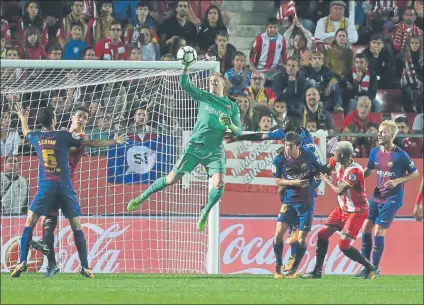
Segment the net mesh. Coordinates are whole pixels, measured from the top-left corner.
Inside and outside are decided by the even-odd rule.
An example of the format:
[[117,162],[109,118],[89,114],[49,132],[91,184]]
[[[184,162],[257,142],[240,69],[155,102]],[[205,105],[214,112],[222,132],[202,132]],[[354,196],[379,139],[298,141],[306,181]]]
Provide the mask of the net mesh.
[[[88,107],[90,116],[84,133],[91,139],[108,139],[117,134],[127,134],[130,140],[121,147],[87,149],[76,170],[73,183],[79,199],[83,216],[81,221],[87,241],[89,262],[94,272],[129,272],[206,273],[207,233],[196,232],[196,221],[200,210],[207,200],[208,181],[196,179],[187,184],[176,184],[153,196],[136,211],[132,213],[125,211],[128,201],[150,185],[155,179],[165,175],[171,168],[184,148],[183,133],[192,130],[196,117],[196,104],[178,86],[179,70],[168,69],[1,69],[2,208],[1,237],[1,254],[2,272],[9,270],[18,261],[19,239],[24,227],[26,210],[37,190],[37,158],[33,149],[21,136],[19,119],[13,112],[13,104],[19,101],[30,111],[28,121],[30,129],[42,129],[37,119],[40,109],[49,105],[56,109],[57,129],[69,129],[73,112],[79,107]],[[68,220],[59,214],[58,228],[55,232],[55,252],[62,272],[77,271],[80,265]],[[29,256],[29,271],[43,271],[47,263],[40,254],[32,250]],[[205,89],[210,71],[193,71],[189,77],[198,88]],[[42,237],[41,220],[34,231],[34,240]],[[8,161],[7,155],[18,155],[18,162],[14,165]]]

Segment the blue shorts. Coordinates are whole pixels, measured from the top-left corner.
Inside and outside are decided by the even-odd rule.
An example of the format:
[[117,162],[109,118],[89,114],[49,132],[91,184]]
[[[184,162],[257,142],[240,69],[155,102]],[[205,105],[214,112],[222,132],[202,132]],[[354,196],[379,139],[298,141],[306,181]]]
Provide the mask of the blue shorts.
[[369,210],[369,214],[367,219],[371,220],[375,224],[377,224],[385,228],[389,228],[397,212],[402,206],[403,199],[403,195],[397,195],[389,198],[383,203],[375,202],[373,197],[370,198]]
[[34,213],[44,216],[48,216],[50,209],[61,209],[65,217],[69,219],[76,217],[81,216],[80,205],[75,192],[70,181],[63,182],[53,181],[44,181],[39,183],[37,192],[30,206],[30,210]]
[[310,204],[302,204],[289,203],[281,205],[280,213],[278,215],[277,222],[282,222],[287,223],[290,227],[298,225],[300,231],[304,231],[308,232],[312,230],[311,229],[314,211],[314,203]]

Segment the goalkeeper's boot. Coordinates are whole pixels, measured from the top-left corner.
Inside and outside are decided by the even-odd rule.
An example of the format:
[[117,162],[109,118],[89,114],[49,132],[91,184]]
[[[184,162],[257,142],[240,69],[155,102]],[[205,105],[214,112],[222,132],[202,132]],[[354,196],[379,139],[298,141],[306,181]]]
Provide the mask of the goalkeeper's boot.
[[294,228],[292,232],[290,234],[286,240],[287,245],[288,244],[292,244],[298,240],[299,234],[299,230],[298,228]]
[[300,278],[305,279],[321,279],[322,277],[322,272],[318,271],[317,271],[313,270],[315,271],[309,272],[299,276]]
[[12,271],[11,276],[12,277],[17,278],[15,277],[20,277],[20,276],[22,272],[26,272],[28,268],[27,263],[28,262],[24,261],[16,266],[14,270]]
[[363,277],[366,279],[373,279],[377,278],[380,274],[380,271],[378,267],[374,266],[370,267],[372,268],[366,270],[366,275]]
[[133,211],[144,202],[147,198],[145,198],[144,193],[143,191],[138,197],[134,198],[128,203],[127,208],[128,211]]
[[199,219],[197,223],[197,228],[199,232],[203,231],[207,224],[208,218],[208,214],[205,209],[202,209],[200,215]]
[[52,277],[57,274],[60,270],[58,266],[56,265],[50,265],[46,267],[45,276],[48,277]]
[[364,268],[359,272],[359,273],[354,276],[357,278],[366,278],[368,274],[367,270]]
[[34,249],[41,252],[43,255],[47,256],[50,252],[50,251],[49,247],[45,244],[44,244],[42,240],[31,240],[30,242],[30,246]]
[[281,265],[276,265],[276,269],[274,275],[274,279],[282,279],[284,277],[281,271],[282,267]]
[[91,268],[81,267],[80,274],[87,278],[94,278],[94,274],[92,272]]
[[291,270],[295,261],[295,255],[293,255],[289,257],[287,264],[284,265],[283,270],[285,272],[287,272]]

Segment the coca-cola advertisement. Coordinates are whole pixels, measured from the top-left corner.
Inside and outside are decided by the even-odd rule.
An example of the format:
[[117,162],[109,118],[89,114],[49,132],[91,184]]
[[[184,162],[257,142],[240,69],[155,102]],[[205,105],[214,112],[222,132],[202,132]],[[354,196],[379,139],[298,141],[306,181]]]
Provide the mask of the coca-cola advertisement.
[[[188,217],[147,218],[143,217],[111,217],[93,216],[82,218],[83,229],[88,243],[88,259],[94,273],[206,273],[207,235],[196,230],[196,219]],[[220,218],[220,251],[221,273],[234,274],[248,273],[253,274],[270,274],[274,271],[275,258],[272,245],[272,240],[275,229],[275,218],[253,218],[245,217],[237,218]],[[422,224],[408,219],[396,219],[386,235],[385,248],[380,268],[384,274],[423,274],[423,235]],[[25,224],[25,217],[3,217],[1,225],[1,272],[8,272],[18,261],[20,236]],[[61,220],[57,229],[55,241],[56,257],[63,272],[76,272],[80,267],[78,254],[74,244],[72,231],[67,220]],[[336,232],[331,240],[323,271],[327,274],[352,274],[359,271],[361,267],[344,256],[337,246],[339,236]],[[308,246],[307,251],[300,267],[300,273],[313,268],[315,261],[315,247],[318,233],[325,219],[316,219],[307,240]],[[30,272],[43,272],[47,262],[40,253],[31,250],[28,261]],[[40,239],[42,234],[39,224],[34,232],[34,239]],[[289,246],[285,245],[284,258],[285,262],[290,255]],[[354,243],[355,247],[360,248],[360,236]],[[397,259],[401,250],[402,260]]]

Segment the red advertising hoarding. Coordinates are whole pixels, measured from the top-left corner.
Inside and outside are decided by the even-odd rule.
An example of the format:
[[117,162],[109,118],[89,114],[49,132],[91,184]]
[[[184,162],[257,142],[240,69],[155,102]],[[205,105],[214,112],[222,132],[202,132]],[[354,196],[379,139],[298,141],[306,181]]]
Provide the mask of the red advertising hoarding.
[[[88,256],[90,264],[95,273],[115,273],[119,272],[140,273],[206,273],[207,235],[197,232],[195,225],[196,219],[171,217],[164,218],[120,217],[102,217],[95,216],[81,218],[88,245]],[[230,218],[221,218],[220,225],[220,233],[221,273],[232,274],[246,273],[259,274],[270,274],[274,271],[275,258],[272,245],[272,239],[275,228],[275,218]],[[386,235],[385,248],[380,267],[383,274],[423,274],[423,229],[422,224],[409,219],[396,219]],[[3,217],[1,225],[1,271],[5,272],[16,263],[18,257],[19,239],[25,224],[25,217]],[[65,219],[57,231],[55,244],[62,272],[76,272],[79,267],[78,254],[74,245],[72,231]],[[327,274],[352,274],[360,270],[360,266],[345,257],[337,247],[338,236],[336,232],[331,240],[323,271]],[[317,233],[322,226],[324,219],[316,219],[307,241],[308,249],[300,267],[301,273],[313,267]],[[30,271],[43,271],[45,264],[41,255],[31,251],[29,262]],[[34,233],[34,239],[40,238],[41,232],[39,224]],[[290,256],[287,245],[284,251],[284,261]],[[360,237],[353,243],[358,249],[360,246]],[[402,252],[402,259],[398,258]]]

